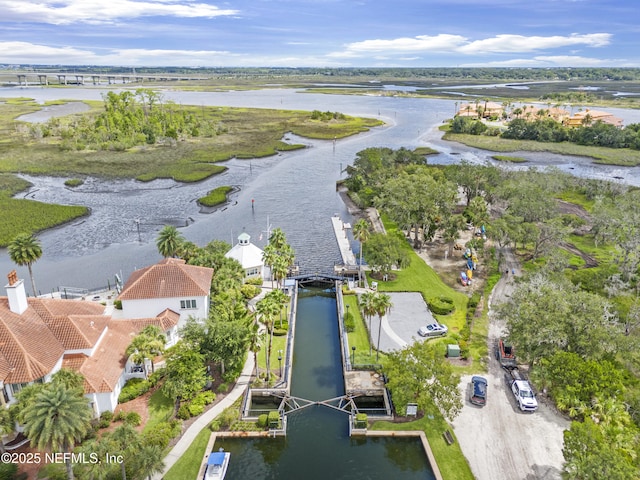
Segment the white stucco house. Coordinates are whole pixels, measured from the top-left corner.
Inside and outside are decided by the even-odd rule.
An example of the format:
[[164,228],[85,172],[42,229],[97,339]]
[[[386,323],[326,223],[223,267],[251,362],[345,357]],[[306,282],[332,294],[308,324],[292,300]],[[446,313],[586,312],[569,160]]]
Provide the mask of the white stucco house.
[[251,236],[244,232],[238,236],[238,243],[230,250],[225,255],[225,257],[237,260],[242,266],[245,272],[245,278],[264,278],[265,268],[263,258],[263,250],[250,242],[250,237]]
[[27,297],[23,280],[17,278],[15,270],[9,274],[5,297],[0,296],[0,406],[15,403],[17,393],[28,384],[49,382],[54,374],[63,367],[79,372],[85,379],[84,390],[95,416],[115,409],[121,389],[130,377],[144,377],[144,372],[137,371],[125,351],[133,338],[149,325],[157,325],[167,336],[167,347],[177,341],[177,331],[189,317],[206,318],[209,310],[209,293],[214,269],[187,265],[181,259],[164,259],[160,263],[133,272],[120,295],[123,311],[106,310],[100,302],[49,298]]
[[177,339],[177,330],[185,325],[188,318],[204,319],[208,317],[210,305],[210,291],[213,272],[211,268],[187,265],[184,260],[175,258],[165,258],[156,264],[133,272],[124,286],[118,298],[122,303],[122,317],[132,319],[147,318],[154,317],[167,310],[178,313],[179,317],[177,325],[166,331],[168,345],[172,345]]
[[5,287],[8,296],[0,298],[0,403],[5,406],[15,402],[17,393],[28,384],[49,382],[54,374],[62,368],[67,368],[82,374],[85,380],[84,392],[96,417],[106,410],[114,411],[122,387],[130,377],[141,375],[132,371],[132,365],[125,352],[133,337],[148,325],[157,325],[164,331],[175,328],[179,317],[177,313],[166,310],[152,318],[130,319],[115,319],[105,313],[105,307],[98,302],[47,298],[27,298],[23,282],[13,270],[8,276],[9,282]]

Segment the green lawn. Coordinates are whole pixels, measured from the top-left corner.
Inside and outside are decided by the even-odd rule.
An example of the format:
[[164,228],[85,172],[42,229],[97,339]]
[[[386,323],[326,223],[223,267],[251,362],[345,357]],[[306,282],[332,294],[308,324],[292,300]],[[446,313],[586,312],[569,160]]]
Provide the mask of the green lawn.
[[[372,348],[370,356],[370,345],[368,331],[368,327],[358,308],[358,303],[356,295],[345,295],[343,298],[345,306],[349,305],[349,313],[355,316],[355,330],[348,334],[349,347],[356,347],[354,364],[367,365],[376,364],[376,351]],[[381,353],[380,362],[386,356]]]
[[372,430],[387,430],[391,431],[418,430],[424,431],[428,439],[431,448],[443,478],[446,480],[473,480],[474,477],[457,441],[450,446],[446,443],[443,437],[444,430],[448,430],[453,434],[452,430],[443,417],[436,413],[431,415],[433,419],[426,415],[422,419],[407,423],[393,423],[384,421],[376,422],[372,425]]
[[[455,306],[455,310],[452,314],[444,316],[440,315],[435,315],[437,319],[448,326],[450,332],[455,333],[464,327],[468,297],[464,294],[456,291],[444,283],[435,271],[422,260],[415,252],[409,243],[405,241],[404,246],[411,260],[409,267],[399,271],[393,271],[397,278],[384,282],[378,280],[378,290],[392,292],[420,292],[427,303],[433,297],[444,296],[451,298]],[[384,224],[388,234],[396,234],[398,228],[392,223],[385,220]],[[369,275],[369,284],[372,280]]]
[[161,389],[157,389],[151,396],[148,403],[149,417],[146,424],[145,423],[144,432],[161,422],[168,421],[172,414],[174,409],[174,404],[173,400],[165,395],[164,394]]
[[210,428],[204,428],[196,437],[192,444],[174,465],[170,469],[163,478],[165,480],[175,480],[196,479],[203,461],[206,454],[205,450],[211,434]]

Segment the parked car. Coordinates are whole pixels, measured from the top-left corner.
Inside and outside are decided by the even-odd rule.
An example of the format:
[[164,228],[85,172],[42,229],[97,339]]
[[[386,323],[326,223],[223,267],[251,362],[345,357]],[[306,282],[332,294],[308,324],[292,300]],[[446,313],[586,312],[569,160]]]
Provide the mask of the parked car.
[[426,337],[444,336],[448,333],[448,329],[446,325],[441,324],[437,323],[428,324],[422,327],[418,331],[419,335]]
[[472,385],[470,397],[470,402],[475,405],[482,406],[486,405],[487,392],[487,388],[488,384],[486,378],[479,376],[473,376],[471,380]]

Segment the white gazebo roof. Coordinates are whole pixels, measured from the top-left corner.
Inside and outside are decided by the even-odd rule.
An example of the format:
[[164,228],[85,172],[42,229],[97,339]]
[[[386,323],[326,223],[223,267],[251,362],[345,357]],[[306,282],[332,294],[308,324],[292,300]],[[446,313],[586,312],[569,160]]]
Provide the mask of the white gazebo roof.
[[238,236],[238,243],[230,250],[225,255],[225,257],[235,259],[241,264],[244,269],[255,267],[261,267],[264,265],[263,260],[263,250],[251,243],[250,242],[250,236],[244,232]]

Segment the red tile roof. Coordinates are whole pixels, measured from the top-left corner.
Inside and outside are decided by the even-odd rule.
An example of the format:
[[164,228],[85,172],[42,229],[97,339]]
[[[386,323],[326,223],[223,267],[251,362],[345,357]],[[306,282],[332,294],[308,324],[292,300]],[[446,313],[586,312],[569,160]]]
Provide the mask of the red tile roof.
[[[20,315],[11,312],[7,297],[0,297],[0,379],[7,384],[32,382],[50,373],[59,360],[63,357],[63,366],[79,372],[85,377],[85,393],[113,392],[128,359],[125,352],[133,337],[148,325],[157,325],[164,331],[178,324],[179,314],[168,309],[156,317],[131,320],[115,320],[102,314],[104,308],[99,303],[67,300],[28,298],[29,308]],[[96,347],[91,357],[81,353],[63,353],[70,350],[86,350]]]
[[1,379],[6,383],[25,383],[34,381],[51,372],[64,353],[64,348],[32,305],[42,300],[28,299],[29,307],[21,316],[10,310],[7,297],[0,297],[0,350],[5,361],[0,363],[0,369],[6,372]]
[[167,258],[154,265],[133,272],[124,287],[118,298],[122,300],[131,300],[176,297],[208,296],[210,292],[213,269],[205,267],[187,265],[183,259]]
[[[95,351],[91,357],[84,357],[79,364],[77,357],[69,356],[69,367],[81,373],[85,379],[85,393],[103,393],[113,391],[126,365],[128,358],[125,352],[135,336],[148,325],[157,325],[164,331],[176,325],[180,315],[168,309],[155,318],[149,318],[129,320],[111,320],[108,325],[108,330]],[[67,355],[65,355],[65,362],[67,362]]]

